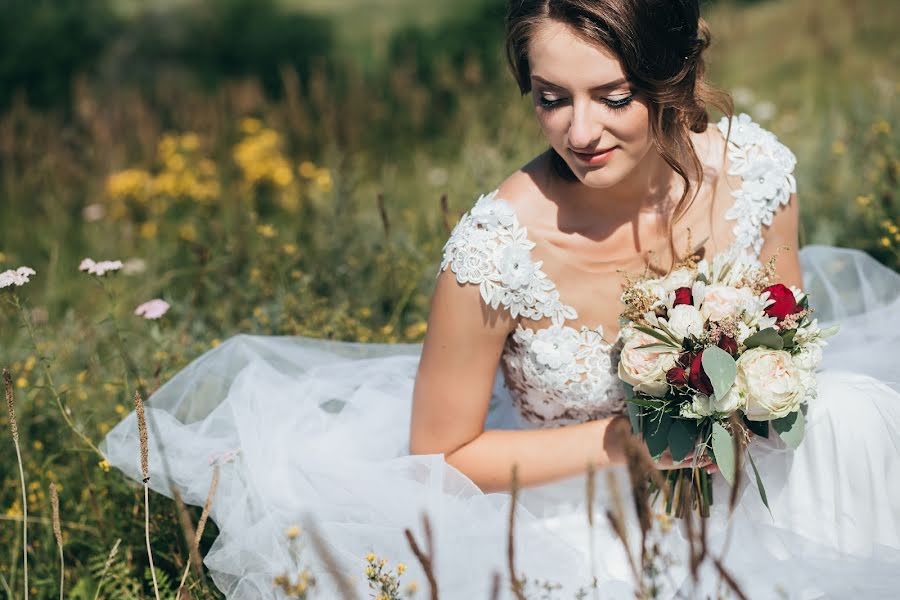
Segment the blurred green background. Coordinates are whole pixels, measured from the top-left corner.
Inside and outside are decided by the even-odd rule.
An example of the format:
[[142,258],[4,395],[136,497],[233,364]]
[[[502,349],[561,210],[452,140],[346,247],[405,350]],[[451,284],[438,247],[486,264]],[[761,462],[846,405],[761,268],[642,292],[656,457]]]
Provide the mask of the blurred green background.
[[[127,549],[115,562],[115,597],[139,597],[147,592],[140,522],[131,516],[141,491],[108,470],[80,436],[97,443],[127,409],[136,386],[149,391],[197,355],[236,332],[289,334],[363,341],[421,341],[429,302],[442,244],[462,210],[545,147],[528,99],[520,97],[502,58],[504,5],[500,0],[459,0],[439,3],[416,0],[7,0],[0,15],[0,271],[28,264],[38,275],[17,291],[24,307],[13,306],[11,290],[0,290],[0,363],[13,372],[35,532],[29,548],[37,597],[54,596],[58,566],[48,517],[47,485],[61,485],[71,597],[92,597],[107,553],[117,538]],[[862,248],[890,267],[900,270],[900,42],[900,4],[894,0],[720,0],[702,4],[715,38],[708,58],[712,81],[733,92],[737,111],[746,111],[795,151],[804,241]],[[0,451],[0,592],[20,593],[19,536],[22,509],[13,457]],[[172,505],[159,498],[151,530],[161,572],[177,579],[188,553]],[[125,269],[101,280],[78,271],[79,261],[87,257],[125,260]],[[132,314],[138,304],[158,296],[172,305],[159,321],[147,322]],[[189,578],[195,597],[217,596],[203,578]]]

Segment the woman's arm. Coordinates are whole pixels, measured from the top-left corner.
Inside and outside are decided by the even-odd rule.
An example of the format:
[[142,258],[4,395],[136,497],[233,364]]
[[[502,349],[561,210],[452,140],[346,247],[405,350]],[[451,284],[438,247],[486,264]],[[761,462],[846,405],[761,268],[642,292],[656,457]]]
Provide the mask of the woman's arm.
[[[623,462],[625,437],[630,435],[630,423],[624,415],[556,428],[528,430],[483,430],[496,371],[506,338],[516,324],[505,309],[493,310],[483,302],[477,286],[459,284],[449,269],[439,275],[431,304],[429,323],[415,384],[410,436],[410,449],[413,454],[444,454],[446,462],[461,471],[485,492],[510,490],[511,484],[511,467],[517,462],[519,485],[526,487],[570,477],[585,472],[589,461],[600,467]],[[661,468],[672,468],[671,460],[662,459],[659,464]]]
[[776,265],[777,282],[802,288],[802,277],[799,259],[799,241],[798,237],[799,221],[799,208],[796,194],[792,194],[787,205],[780,207],[776,212],[773,218],[772,224],[763,231],[764,244],[761,251],[760,260],[764,265],[773,256],[777,254]]

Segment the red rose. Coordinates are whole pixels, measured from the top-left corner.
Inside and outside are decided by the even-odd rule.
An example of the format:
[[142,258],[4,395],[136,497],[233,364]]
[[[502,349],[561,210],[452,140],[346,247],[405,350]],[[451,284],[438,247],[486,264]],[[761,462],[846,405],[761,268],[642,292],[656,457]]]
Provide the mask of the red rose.
[[713,395],[713,387],[709,378],[703,369],[702,364],[702,357],[703,353],[702,351],[694,357],[690,367],[689,382],[690,386],[696,390],[708,396]]
[[678,305],[691,304],[693,303],[692,292],[691,288],[685,287],[681,287],[675,290],[675,299],[673,307]]
[[722,335],[718,341],[717,346],[727,352],[733,356],[737,354],[738,348],[737,341],[733,338],[728,336]]
[[780,321],[789,315],[799,312],[799,307],[791,290],[783,284],[775,284],[764,289],[763,292],[769,292],[769,298],[775,302],[764,309],[764,311],[768,316],[773,317]]
[[688,384],[688,375],[685,369],[678,367],[674,367],[667,371],[666,378],[668,383],[675,386],[682,386]]

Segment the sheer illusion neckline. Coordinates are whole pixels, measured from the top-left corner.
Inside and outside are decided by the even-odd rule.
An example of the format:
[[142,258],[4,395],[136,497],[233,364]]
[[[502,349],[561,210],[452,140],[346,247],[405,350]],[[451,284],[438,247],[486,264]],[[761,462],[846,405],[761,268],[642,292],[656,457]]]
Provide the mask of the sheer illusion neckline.
[[[616,334],[615,339],[609,340],[607,334],[607,328],[603,323],[598,323],[591,327],[587,325],[574,326],[567,323],[578,319],[578,310],[573,306],[565,303],[561,297],[557,299],[560,305],[574,315],[570,318],[563,317],[560,324],[552,324],[547,327],[531,327],[523,324],[523,319],[519,319],[516,328],[536,332],[542,329],[568,329],[576,332],[583,331],[593,331],[597,333],[605,344],[612,345],[621,337],[621,328]],[[521,236],[531,244],[533,249],[537,244],[528,234],[528,227],[522,224],[518,217],[518,213],[511,202],[499,195],[499,186],[486,195],[492,202],[501,203],[507,207],[515,220],[515,228],[519,230]],[[536,266],[537,261],[532,258],[529,251],[529,260],[535,267],[535,272],[541,272],[546,279],[551,284],[554,291],[559,295],[559,288],[554,280],[541,268]]]

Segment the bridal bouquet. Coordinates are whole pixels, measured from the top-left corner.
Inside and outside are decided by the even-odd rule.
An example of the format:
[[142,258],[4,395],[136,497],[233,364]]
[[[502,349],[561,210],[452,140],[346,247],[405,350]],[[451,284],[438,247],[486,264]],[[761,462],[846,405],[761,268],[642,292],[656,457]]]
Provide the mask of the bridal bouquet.
[[666,511],[680,517],[689,509],[708,517],[712,496],[710,474],[696,466],[701,456],[708,455],[728,482],[733,483],[740,453],[745,453],[754,471],[761,498],[768,508],[764,487],[748,448],[752,435],[768,437],[771,429],[794,449],[803,441],[805,404],[817,396],[814,371],[821,361],[824,340],[838,329],[822,330],[812,318],[806,293],[774,281],[774,260],[759,268],[741,253],[719,254],[711,263],[691,257],[665,277],[628,279],[623,294],[623,341],[618,373],[624,383],[633,432],[641,434],[654,458],[668,450],[676,463],[693,453],[692,467],[667,472],[671,493],[667,501]]

